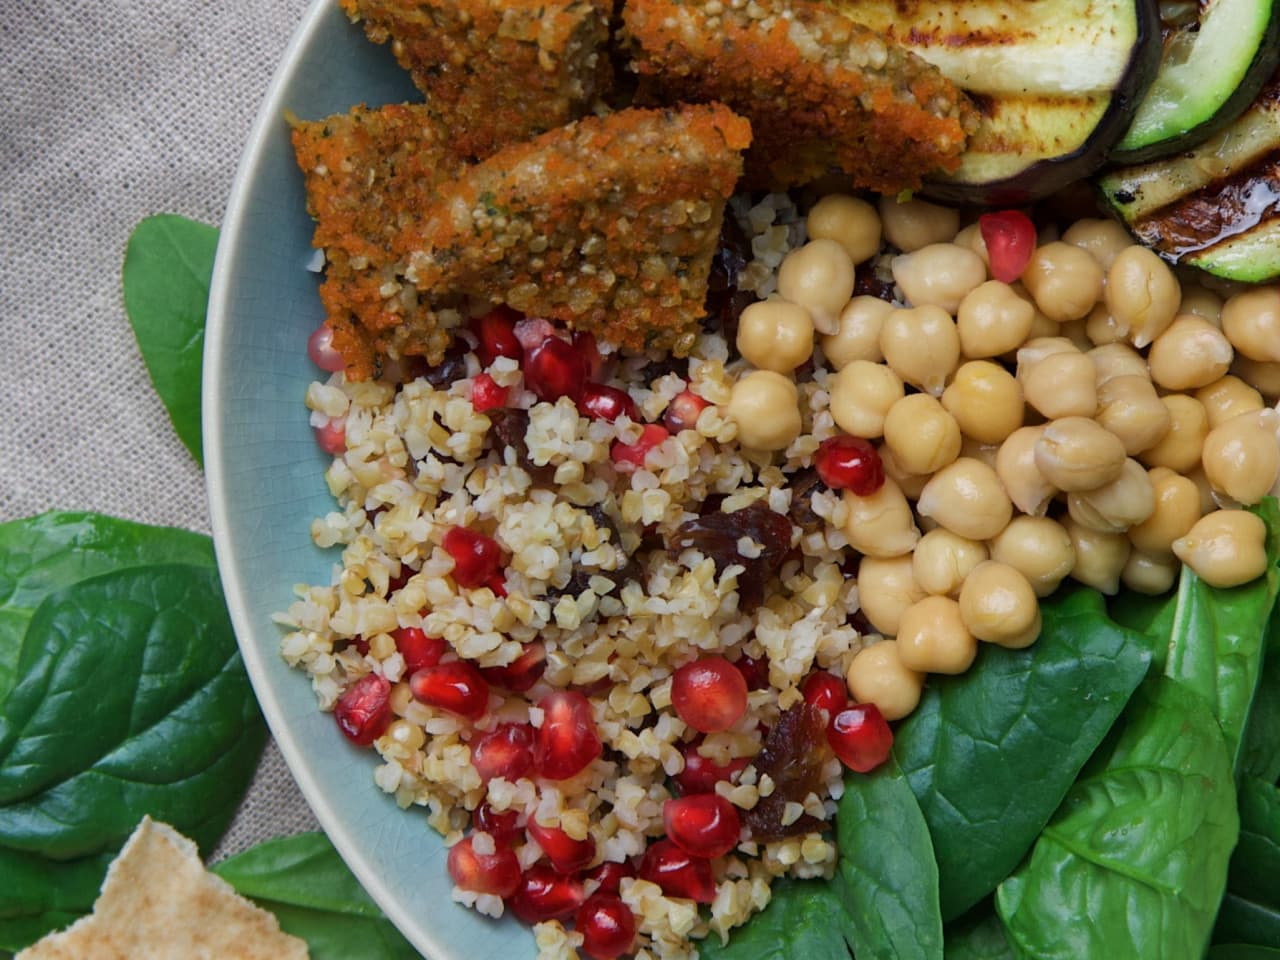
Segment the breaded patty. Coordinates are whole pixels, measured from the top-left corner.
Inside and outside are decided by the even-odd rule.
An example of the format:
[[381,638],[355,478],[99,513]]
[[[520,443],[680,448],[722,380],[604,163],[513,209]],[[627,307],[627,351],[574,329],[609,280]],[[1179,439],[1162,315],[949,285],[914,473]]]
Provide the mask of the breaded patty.
[[752,121],[753,143],[747,158],[747,183],[778,189],[807,182],[839,167],[851,177],[854,186],[891,194],[918,187],[925,174],[954,169],[977,115],[965,96],[932,66],[819,3],[806,0],[756,0],[743,4],[705,0],[627,0],[624,10],[625,37],[649,94],[665,100],[721,101]]
[[393,53],[425,96],[437,118],[450,129],[459,152],[480,159],[506,144],[521,141],[583,116],[607,88],[612,73],[606,51],[611,0],[340,0],[341,6],[353,20],[363,20],[368,37],[379,43],[391,42]]

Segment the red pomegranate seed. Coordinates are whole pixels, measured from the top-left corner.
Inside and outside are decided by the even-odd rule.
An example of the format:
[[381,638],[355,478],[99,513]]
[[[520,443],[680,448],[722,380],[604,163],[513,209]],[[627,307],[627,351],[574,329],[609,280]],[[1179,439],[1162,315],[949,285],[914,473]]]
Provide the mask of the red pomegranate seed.
[[537,706],[543,713],[542,723],[537,732],[535,744],[535,764],[540,775],[553,780],[562,780],[576,775],[602,754],[602,745],[595,723],[590,701],[581,693],[570,690],[558,690],[541,699]]
[[587,371],[581,355],[569,343],[554,336],[550,336],[531,352],[527,353],[524,367],[525,383],[540,400],[554,402],[561,397],[568,397],[576,403],[581,399],[587,378]]
[[539,824],[531,816],[526,828],[529,835],[540,847],[556,870],[565,874],[573,873],[584,868],[594,859],[596,848],[595,840],[589,836],[582,840],[574,840],[560,827],[545,827]]
[[696,744],[688,744],[682,748],[685,763],[683,771],[673,777],[683,796],[699,794],[713,793],[718,782],[723,781],[736,782],[736,778],[750,763],[749,758],[742,757],[733,759],[726,765],[719,765],[698,753]]
[[519,344],[523,355],[525,359],[548,339],[557,336],[556,328],[545,318],[537,317],[526,317],[516,322],[513,328],[513,333]]
[[317,444],[325,452],[333,456],[340,456],[346,452],[345,424],[345,418],[333,418],[327,420],[324,425],[313,428]]
[[637,872],[635,866],[629,862],[605,861],[585,875],[587,880],[594,881],[597,885],[594,892],[600,893],[619,894],[622,880],[635,877]]
[[819,670],[812,673],[806,678],[801,688],[805,702],[813,706],[826,710],[829,718],[833,718],[846,707],[848,700],[848,689],[844,680],[826,671]]
[[884,481],[884,468],[878,453],[868,441],[855,437],[843,435],[823,440],[813,460],[821,482],[833,489],[847,489],[859,496],[870,496],[880,489]]
[[749,690],[758,690],[767,688],[769,684],[768,676],[769,668],[767,659],[758,659],[743,655],[733,664],[743,676]]
[[475,588],[487,585],[500,573],[502,562],[502,552],[497,542],[489,537],[456,525],[447,532],[443,540],[444,549],[454,558],[455,566],[452,575],[458,585],[465,588]]
[[648,424],[643,427],[640,438],[634,444],[624,444],[620,441],[614,441],[610,451],[611,458],[620,471],[627,472],[644,466],[647,455],[650,451],[668,438],[670,434],[665,427],[655,424]]
[[308,356],[315,365],[326,372],[339,372],[345,370],[345,362],[341,354],[333,346],[333,329],[326,323],[316,328],[308,338],[307,347]]
[[652,843],[646,850],[638,872],[640,878],[658,885],[667,896],[691,899],[698,903],[711,904],[715,897],[715,888],[709,860],[693,857],[670,840],[664,839]]
[[471,746],[471,761],[485,784],[495,777],[501,777],[512,783],[531,772],[533,765],[532,745],[533,741],[533,728],[527,724],[506,723],[499,726],[475,739]]
[[389,701],[391,686],[387,678],[374,674],[367,674],[345,691],[335,704],[334,715],[340,730],[351,741],[360,745],[369,745],[383,733],[391,721],[391,712]]
[[479,719],[486,711],[488,699],[488,686],[476,667],[468,661],[454,661],[422,669],[411,675],[409,682],[411,693],[419,701],[451,712],[472,720]]
[[476,354],[482,367],[489,367],[499,356],[518,360],[522,359],[523,351],[521,345],[515,334],[515,328],[520,315],[506,306],[500,306],[482,316],[474,319],[470,325],[477,338]]
[[665,801],[663,812],[664,826],[669,839],[690,855],[709,859],[727,853],[737,845],[742,824],[737,810],[730,801],[714,793],[703,793]]
[[499,813],[493,810],[486,802],[477,808],[473,815],[473,823],[476,829],[488,833],[498,846],[511,846],[518,840],[523,839],[523,833],[518,825],[518,813],[514,809]]
[[630,396],[623,390],[610,386],[597,383],[588,383],[583,390],[582,399],[579,405],[581,411],[595,419],[613,422],[624,414],[634,421],[638,421],[639,417],[636,407]]
[[509,391],[507,387],[498,385],[488,373],[480,373],[473,379],[471,391],[471,400],[473,408],[478,412],[505,407],[507,403]]
[[1003,283],[1011,283],[1020,278],[1036,248],[1037,232],[1034,223],[1024,214],[1015,209],[984,214],[978,218],[979,229],[987,249],[991,275]]
[[682,431],[695,429],[698,418],[703,410],[710,406],[710,402],[686,389],[674,397],[669,403],[663,415],[662,423],[673,435]]
[[578,909],[575,919],[575,928],[583,937],[583,952],[595,960],[611,960],[630,952],[636,936],[636,921],[631,911],[619,897],[605,894],[595,894]]
[[525,923],[530,925],[567,916],[583,904],[585,897],[584,887],[578,879],[560,874],[547,864],[537,863],[527,869],[521,879],[520,887],[507,903],[515,916]]
[[683,721],[699,732],[710,733],[727,730],[740,720],[747,708],[747,684],[741,673],[724,657],[710,656],[685,665],[675,671],[671,691],[671,700],[676,712]]
[[403,657],[407,674],[411,674],[424,668],[434,666],[438,663],[449,646],[442,638],[428,636],[422,629],[415,627],[400,627],[391,633],[397,649]]
[[605,359],[599,350],[596,339],[591,332],[579,330],[572,333],[571,344],[580,357],[589,380],[598,381],[604,379],[602,375],[605,367]]
[[453,846],[448,854],[447,867],[453,882],[461,889],[483,894],[489,894],[505,898],[515,893],[521,881],[519,862],[512,849],[499,847],[491,854],[481,854],[474,851],[473,837],[469,836]]
[[828,742],[841,762],[854,771],[862,773],[870,772],[886,761],[891,751],[893,740],[892,731],[875,704],[858,704],[840,711],[832,718],[827,729]]
[[523,653],[510,664],[500,667],[481,668],[481,673],[489,683],[512,692],[527,692],[542,677],[546,667],[545,650],[542,644],[536,642],[525,645]]

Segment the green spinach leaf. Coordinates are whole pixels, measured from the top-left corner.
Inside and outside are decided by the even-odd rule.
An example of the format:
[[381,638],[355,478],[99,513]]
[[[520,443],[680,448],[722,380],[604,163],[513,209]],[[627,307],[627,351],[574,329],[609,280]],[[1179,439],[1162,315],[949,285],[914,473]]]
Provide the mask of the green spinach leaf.
[[1280,780],[1280,611],[1273,611],[1268,627],[1266,648],[1259,685],[1248,720],[1239,763],[1241,776],[1255,778],[1265,783],[1273,784]]
[[1206,956],[1206,960],[1280,960],[1280,950],[1268,947],[1251,944],[1233,943],[1211,947]]
[[20,950],[52,930],[64,928],[92,909],[107,868],[114,854],[106,853],[64,862],[52,861],[40,855],[0,848],[0,886],[5,892],[0,898],[0,948],[10,951]]
[[1229,887],[1232,892],[1280,910],[1280,788],[1255,780],[1246,780],[1240,786],[1239,807],[1241,822],[1240,838],[1230,864]]
[[175,215],[159,215],[146,218],[136,227],[128,241],[123,268],[124,301],[128,317],[154,385],[169,414],[177,434],[197,462],[202,463],[200,408],[201,370],[206,311],[218,234],[215,228]]
[[357,957],[367,960],[418,960],[419,955],[387,919],[362,888],[323,833],[308,833],[264,842],[211,868],[214,872],[233,885],[236,890],[276,914],[284,930],[307,941],[312,960],[346,960]]
[[771,900],[767,907],[743,926],[733,930],[728,945],[722,945],[714,933],[698,944],[699,956],[705,960],[851,960],[846,939],[852,929],[852,922],[844,902],[834,893],[832,884],[819,880],[802,881],[780,878],[773,883]]
[[897,730],[894,751],[928,823],[937,859],[943,919],[954,919],[991,892],[1022,859],[1147,672],[1150,655],[1145,640],[1107,619],[1099,593],[1070,587],[1042,604],[1043,627],[1040,639],[1031,647],[1016,651],[985,645],[975,666],[961,677],[932,678],[918,709]]
[[1223,899],[1220,907],[1214,932],[1214,938],[1216,942],[1234,944],[1243,943],[1256,944],[1280,950],[1280,908],[1259,904],[1229,892]]
[[1210,708],[1198,695],[1164,678],[1154,678],[1140,688],[1115,733],[1094,758],[1034,847],[1031,857],[997,889],[997,908],[1017,949],[1041,960],[1110,956],[1170,960],[1203,956],[1225,887],[1228,861],[1238,835],[1239,823],[1229,750]]
[[947,927],[945,934],[945,960],[1016,960],[1016,956],[1008,941],[1003,925],[992,909],[988,907],[985,912],[975,911],[976,917],[966,917]]

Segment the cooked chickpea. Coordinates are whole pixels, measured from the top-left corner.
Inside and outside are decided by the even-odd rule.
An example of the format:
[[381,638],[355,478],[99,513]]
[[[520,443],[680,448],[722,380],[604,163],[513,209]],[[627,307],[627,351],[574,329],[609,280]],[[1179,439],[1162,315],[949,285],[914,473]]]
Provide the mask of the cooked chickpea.
[[893,451],[898,464],[910,474],[932,474],[955,460],[959,453],[961,442],[960,428],[955,418],[932,395],[916,393],[906,396],[895,403],[886,416],[884,428],[884,441]]
[[1070,536],[1060,523],[1046,517],[1018,516],[990,543],[991,559],[1012,567],[1024,575],[1038,597],[1044,597],[1054,592],[1075,566],[1075,552]]
[[981,443],[991,445],[1002,443],[1014,430],[1022,425],[1024,412],[1023,391],[1017,380],[999,364],[984,360],[968,361],[959,367],[951,383],[942,394],[942,406],[956,419],[962,434]]
[[1182,394],[1170,394],[1160,398],[1170,415],[1169,429],[1160,441],[1140,453],[1138,458],[1149,467],[1163,466],[1179,473],[1186,474],[1199,463],[1204,442],[1209,430],[1207,415],[1204,406],[1193,397]]
[[1015,293],[1026,298],[1035,310],[1032,320],[1032,325],[1027,338],[1028,342],[1036,339],[1055,338],[1059,337],[1061,333],[1061,325],[1048,317],[1037,308],[1030,296],[1019,282],[1011,286]]
[[1099,409],[1096,415],[1097,422],[1121,440],[1127,455],[1132,456],[1150,448],[1163,439],[1170,429],[1171,417],[1168,407],[1162,402],[1150,380],[1143,376],[1117,376],[1100,385],[1098,392]]
[[980,461],[991,467],[995,468],[999,448],[999,444],[984,444],[971,437],[962,437],[961,451],[960,456],[967,457]]
[[1114,220],[1085,218],[1074,222],[1061,237],[1063,241],[1079,247],[1092,255],[1104,271],[1109,270],[1117,255],[1132,244],[1132,240],[1125,228]]
[[910,714],[918,706],[925,675],[907,668],[901,660],[896,641],[886,640],[863,648],[854,658],[847,671],[846,680],[851,696],[857,703],[874,703],[886,720],[898,720]]
[[1150,517],[1131,527],[1126,533],[1137,552],[1152,557],[1166,558],[1172,556],[1172,543],[1186,534],[1202,514],[1199,491],[1194,481],[1164,468],[1158,468],[1149,474],[1153,489],[1154,507]]
[[987,561],[976,567],[966,580],[960,592],[959,606],[962,622],[977,639],[1014,649],[1026,648],[1036,640],[1040,632],[1041,620],[1036,594],[1026,576],[1015,567],[996,561]]
[[1098,384],[1101,385],[1113,378],[1121,376],[1141,376],[1150,380],[1146,359],[1126,343],[1117,342],[1098,346],[1088,352],[1088,356],[1094,362]]
[[740,314],[736,343],[743,357],[758,368],[787,375],[811,357],[814,332],[812,319],[805,307],[779,298],[772,298],[750,304]]
[[1128,588],[1138,593],[1150,595],[1160,595],[1171,589],[1176,581],[1180,570],[1180,565],[1176,559],[1152,556],[1133,550],[1130,555],[1121,573],[1121,581]]
[[1085,334],[1093,346],[1102,346],[1123,341],[1127,333],[1111,314],[1104,303],[1098,303],[1090,312],[1085,321]]
[[1034,299],[1037,306],[1050,320],[1061,323],[1085,317],[1102,296],[1104,276],[1102,268],[1091,254],[1077,246],[1059,240],[1037,247],[1020,279]]
[[857,579],[859,606],[871,626],[883,635],[897,636],[902,612],[928,594],[914,579],[914,558],[910,553],[901,556],[888,558],[864,557],[859,563]]
[[971,250],[951,243],[937,243],[893,258],[891,268],[894,279],[911,306],[935,305],[954,315],[963,299],[986,280],[986,266],[978,255]]
[[895,309],[891,304],[877,297],[863,295],[852,298],[840,313],[839,328],[836,333],[821,337],[823,353],[837,371],[855,360],[878,362],[883,360],[879,340],[884,318]]
[[876,209],[867,202],[852,196],[841,194],[831,194],[821,199],[811,208],[806,221],[807,236],[812,239],[830,239],[840,244],[855,264],[861,263],[879,252],[881,240],[881,223]]
[[1059,325],[1060,335],[1066,338],[1075,345],[1078,350],[1083,353],[1091,349],[1096,345],[1089,339],[1086,319],[1077,319]]
[[915,548],[912,559],[915,582],[926,593],[935,595],[956,596],[970,571],[988,558],[988,550],[985,544],[959,536],[943,528],[938,528],[925,534]]
[[1038,516],[1044,513],[1058,489],[1047,480],[1037,464],[1035,453],[1037,444],[1044,432],[1044,425],[1020,427],[1002,443],[997,452],[994,468],[1003,486],[1015,506],[1024,514]]
[[1177,279],[1167,265],[1152,250],[1140,245],[1133,245],[1118,253],[1108,271],[1105,292],[1105,303],[1117,322],[1127,327],[1130,341],[1137,348],[1145,347],[1168,328],[1177,313],[1181,292]]
[[975,359],[997,357],[1017,349],[1029,336],[1036,311],[1031,303],[1016,295],[1008,285],[996,280],[988,280],[969,292],[958,305],[956,321],[963,356]]
[[1070,577],[1107,595],[1114,595],[1119,588],[1121,574],[1131,550],[1131,544],[1124,534],[1099,532],[1080,525],[1068,517],[1062,522],[1071,540],[1076,559]]
[[1059,489],[1067,492],[1093,490],[1118,478],[1127,457],[1122,442],[1094,421],[1083,417],[1067,417],[1047,424],[1035,446],[1035,462],[1045,479]]
[[1146,471],[1138,461],[1127,458],[1120,475],[1111,482],[1091,491],[1071,493],[1068,497],[1068,512],[1077,523],[1102,532],[1121,533],[1151,517],[1155,507],[1154,489]]
[[980,225],[976,221],[961,229],[951,241],[958,245],[973,250],[989,267],[989,253],[981,233]]
[[1015,357],[1020,375],[1033,365],[1048,357],[1062,353],[1072,354],[1080,352],[1070,339],[1060,335],[1061,325],[1054,325],[1055,335],[1047,337],[1038,337],[1030,339],[1017,350]]
[[1206,475],[1214,490],[1224,494],[1238,503],[1248,505],[1257,503],[1271,490],[1280,474],[1280,445],[1277,441],[1276,422],[1280,417],[1273,409],[1240,414],[1211,430],[1205,439],[1202,455],[1202,462]]
[[1022,386],[1026,402],[1047,418],[1054,419],[1065,417],[1092,417],[1096,411],[1098,399],[1095,366],[1086,354],[1076,351],[1065,351],[1045,356],[1036,361],[1024,364],[1024,349],[1018,351],[1018,379]]
[[972,664],[977,652],[977,641],[961,620],[959,604],[955,600],[942,596],[929,596],[919,601],[903,612],[897,637],[898,654],[905,667],[924,673],[963,674]]
[[878,207],[885,239],[900,251],[911,252],[931,244],[950,240],[956,235],[959,224],[959,211],[953,208],[941,206],[917,199],[901,202],[892,197],[881,197]]
[[1231,297],[1223,304],[1221,312],[1222,331],[1235,349],[1249,359],[1262,362],[1280,362],[1280,287],[1270,286],[1243,291]]
[[1193,396],[1204,405],[1210,429],[1214,428],[1238,415],[1263,409],[1266,405],[1260,393],[1254,388],[1239,378],[1231,375],[1227,375],[1197,390]]
[[1261,393],[1270,403],[1280,398],[1280,362],[1270,362],[1256,361],[1243,356],[1237,352],[1232,368],[1232,372]]
[[1148,363],[1152,380],[1167,390],[1176,391],[1192,390],[1214,382],[1227,373],[1233,356],[1233,351],[1225,335],[1210,323],[1195,315],[1184,314],[1177,316],[1169,327],[1152,342],[1148,356]]
[[891,557],[909,554],[921,537],[910,507],[901,490],[891,478],[887,478],[876,493],[864,497],[847,490],[843,492],[843,499],[848,511],[844,531],[850,545],[865,556],[878,557]]
[[878,449],[885,475],[890,478],[898,485],[904,496],[913,501],[917,499],[930,478],[931,474],[914,474],[907,471],[897,460],[892,449],[884,443]]
[[1193,314],[1199,316],[1221,330],[1221,314],[1223,303],[1222,298],[1215,293],[1201,286],[1194,284],[1184,284],[1182,290],[1180,312],[1186,314]]
[[798,437],[802,428],[802,422],[798,404],[798,393],[795,383],[781,374],[766,370],[757,370],[744,375],[734,384],[726,410],[726,416],[738,425],[738,441],[745,447],[763,451],[783,450]]
[[936,396],[942,393],[946,381],[958,365],[960,352],[959,339],[955,324],[950,315],[940,307],[927,305],[910,309],[895,310],[884,318],[880,338],[880,347],[887,363],[903,381]]
[[963,537],[973,540],[985,540],[993,537],[1008,524],[1012,515],[1012,504],[994,469],[979,461],[961,457],[935,474],[925,486],[916,505],[919,515],[931,518],[943,527]]
[[815,239],[787,254],[779,268],[777,278],[778,293],[784,298],[805,307],[811,316],[816,329],[824,335],[837,332],[840,313],[852,296],[854,285],[854,264],[842,245],[831,239]]
[[830,378],[830,411],[836,423],[848,434],[869,439],[883,435],[885,417],[892,406],[905,395],[902,380],[886,365],[858,359],[846,365]]
[[1202,466],[1198,465],[1185,476],[1195,484],[1200,498],[1200,512],[1202,516],[1206,515],[1219,507],[1218,495],[1213,489]]
[[1173,543],[1172,548],[1175,555],[1209,585],[1220,588],[1237,586],[1256,578],[1266,570],[1267,560],[1265,549],[1266,526],[1257,515],[1242,510],[1217,510],[1199,519],[1187,534]]

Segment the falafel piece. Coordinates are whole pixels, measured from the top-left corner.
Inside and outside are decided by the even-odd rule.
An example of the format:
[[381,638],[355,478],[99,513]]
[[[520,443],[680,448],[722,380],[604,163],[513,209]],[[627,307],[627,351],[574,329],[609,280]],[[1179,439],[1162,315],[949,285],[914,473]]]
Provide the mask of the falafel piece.
[[389,43],[397,60],[411,75],[437,119],[452,131],[458,152],[479,160],[510,143],[522,141],[585,115],[608,88],[613,77],[607,49],[611,0],[340,0],[341,7],[354,22],[363,20],[367,36],[376,43]]
[[965,95],[930,64],[820,3],[809,0],[753,0],[748,4],[731,4],[713,0],[627,0],[623,12],[625,36],[646,95],[692,102],[720,101],[751,120],[754,137],[746,162],[746,185],[780,189],[810,181],[836,169],[844,170],[855,186],[891,195],[917,186],[931,172],[953,170],[979,116]]
[[422,225],[404,231],[401,250],[410,250],[407,277],[435,297],[467,296],[474,303],[506,304],[522,313],[548,317],[627,349],[659,348],[686,355],[694,343],[704,312],[708,276],[726,204],[742,172],[742,152],[750,142],[750,123],[719,104],[651,110],[628,109],[603,117],[589,117],[524,144],[513,145],[467,170],[445,189]]

